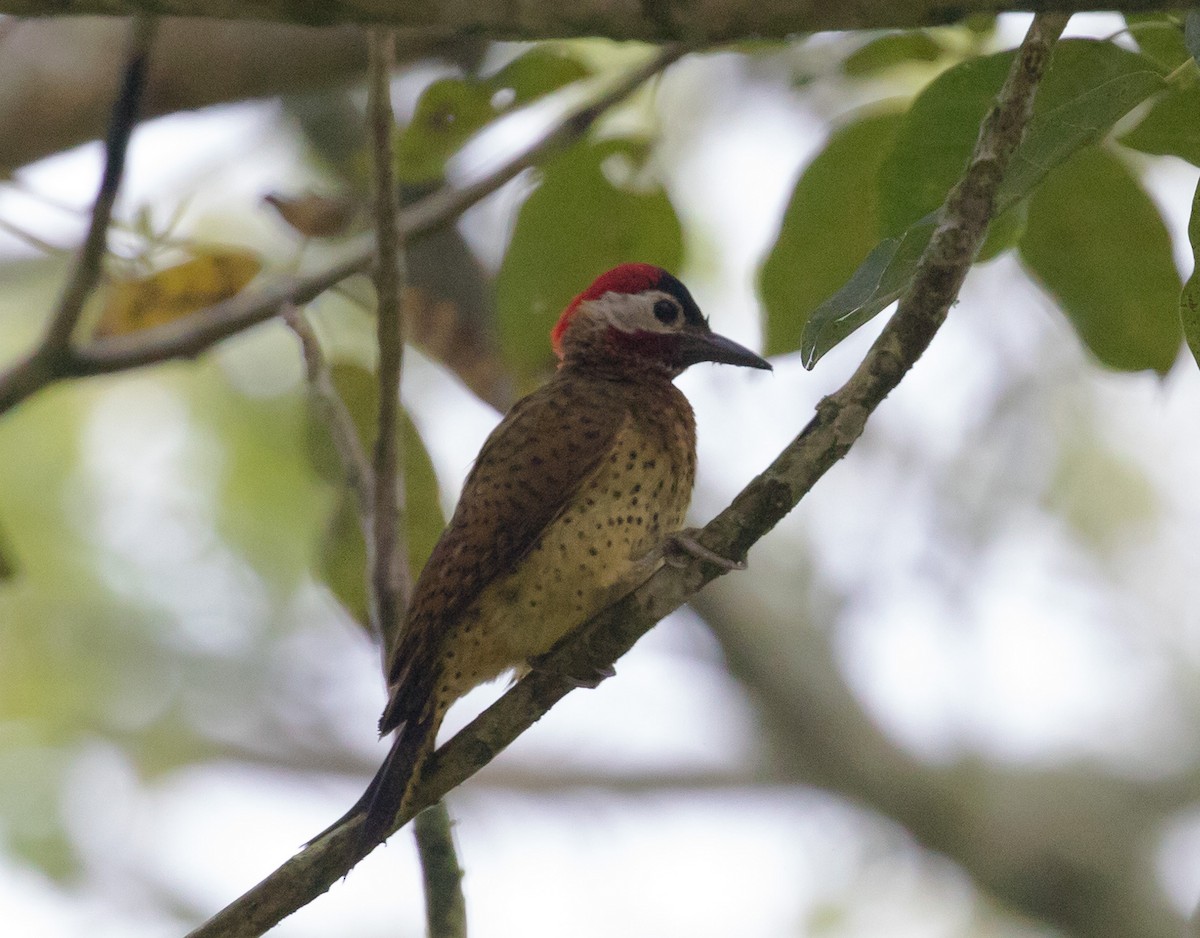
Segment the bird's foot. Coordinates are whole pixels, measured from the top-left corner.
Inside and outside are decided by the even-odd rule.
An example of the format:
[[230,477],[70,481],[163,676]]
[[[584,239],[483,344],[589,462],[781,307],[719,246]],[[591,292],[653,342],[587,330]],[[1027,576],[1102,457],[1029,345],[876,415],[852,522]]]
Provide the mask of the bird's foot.
[[528,661],[529,669],[555,675],[571,686],[577,688],[596,689],[604,680],[616,676],[616,671],[613,664],[597,667],[582,675],[576,673],[568,674],[546,665],[544,657],[539,657]]
[[664,562],[678,568],[686,565],[689,557],[709,562],[726,571],[743,570],[748,568],[745,560],[733,560],[716,553],[699,542],[696,536],[700,530],[695,528],[688,528],[667,536],[664,547]]

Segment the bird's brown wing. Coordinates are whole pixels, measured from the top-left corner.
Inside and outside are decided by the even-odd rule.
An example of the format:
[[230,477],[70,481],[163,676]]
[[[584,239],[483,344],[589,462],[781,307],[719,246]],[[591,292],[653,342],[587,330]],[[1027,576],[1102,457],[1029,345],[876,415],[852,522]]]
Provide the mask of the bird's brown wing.
[[486,441],[466,481],[455,513],[415,585],[406,628],[389,665],[391,698],[379,725],[384,734],[410,719],[417,719],[429,700],[442,638],[488,584],[509,571],[532,549],[540,537],[607,457],[621,429],[632,419],[626,406],[604,393],[604,388],[554,380],[517,403]]

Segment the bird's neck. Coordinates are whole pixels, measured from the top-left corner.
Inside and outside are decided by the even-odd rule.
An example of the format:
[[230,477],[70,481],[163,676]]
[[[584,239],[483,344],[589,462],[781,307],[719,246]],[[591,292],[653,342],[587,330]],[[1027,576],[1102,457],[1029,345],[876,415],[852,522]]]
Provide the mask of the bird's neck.
[[632,356],[569,356],[560,364],[559,374],[565,377],[576,377],[600,379],[605,381],[622,383],[637,387],[657,388],[661,386],[673,387],[672,382],[675,375],[666,365]]

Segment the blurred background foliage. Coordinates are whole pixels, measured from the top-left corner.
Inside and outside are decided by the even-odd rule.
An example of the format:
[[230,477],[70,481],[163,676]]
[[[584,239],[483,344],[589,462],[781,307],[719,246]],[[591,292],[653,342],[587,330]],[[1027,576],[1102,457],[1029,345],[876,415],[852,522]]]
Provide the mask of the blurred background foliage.
[[[844,462],[752,556],[752,570],[717,583],[651,635],[597,694],[575,694],[454,798],[475,935],[1180,935],[1200,891],[1200,727],[1195,414],[1200,380],[1182,348],[1180,309],[1200,88],[1182,18],[1081,16],[1057,57],[985,252],[944,332]],[[382,754],[371,737],[383,690],[363,621],[363,549],[351,502],[292,333],[272,321],[191,361],[50,387],[0,417],[0,902],[28,922],[19,934],[177,935],[262,876],[350,803]],[[765,346],[778,371],[764,380],[704,369],[681,380],[698,409],[703,440],[694,520],[705,521],[784,445],[863,354],[868,322],[902,290],[1027,20],[1007,16],[917,32],[819,36],[692,54],[607,116],[593,133],[410,248],[404,439],[411,563],[420,569],[482,438],[512,400],[553,368],[546,334],[561,307],[599,271],[627,259],[659,263],[683,275],[720,331]],[[329,266],[364,238],[367,166],[359,75],[332,65],[215,91],[198,79],[195,104],[250,101],[148,123],[136,137],[107,283],[91,315],[110,334],[135,334],[165,308],[168,320],[279,277]],[[593,41],[493,45],[477,41],[410,48],[396,81],[398,166],[406,202],[498,163],[647,49]],[[0,185],[0,356],[8,362],[35,341],[60,287],[94,185],[97,148],[57,152],[91,135],[85,113],[44,114],[44,148],[24,139]],[[341,887],[280,927],[279,935],[420,933],[419,896],[407,845],[374,856]],[[306,309],[366,448],[375,401],[370,288],[355,277]],[[178,23],[161,41],[206,48],[214,74],[297,41],[362,59],[346,31],[262,32],[227,43]],[[72,23],[7,23],[3,50],[90,40]],[[0,67],[0,140],[10,137],[25,93]],[[74,82],[108,88],[120,64],[81,56]],[[188,58],[159,53],[160,82]]]

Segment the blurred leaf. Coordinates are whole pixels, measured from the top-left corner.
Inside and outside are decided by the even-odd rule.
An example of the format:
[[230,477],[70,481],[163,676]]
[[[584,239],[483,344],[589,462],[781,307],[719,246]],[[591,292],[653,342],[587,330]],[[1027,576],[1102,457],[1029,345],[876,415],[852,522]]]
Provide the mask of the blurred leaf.
[[1086,433],[1076,426],[1060,445],[1054,475],[1045,494],[1046,507],[1069,523],[1079,537],[1096,551],[1121,552],[1128,547],[1131,529],[1152,523],[1161,511],[1161,502],[1155,487],[1130,451],[1111,448],[1094,433]]
[[191,259],[144,277],[114,280],[106,287],[104,306],[94,334],[99,337],[123,335],[175,321],[239,293],[262,269],[262,259],[255,253],[246,249],[212,248],[195,250]]
[[592,74],[591,70],[578,58],[561,50],[538,45],[510,62],[485,81],[494,93],[509,90],[513,93],[507,107],[517,107],[531,102]]
[[10,547],[3,528],[0,528],[0,582],[10,579],[16,575],[17,569]]
[[1187,50],[1191,57],[1200,63],[1200,10],[1193,8],[1186,13],[1184,24],[1184,39]]
[[606,162],[615,156],[638,164],[644,155],[644,145],[633,140],[608,140],[597,144],[577,146],[545,166],[541,183],[520,209],[511,242],[498,273],[496,286],[501,348],[521,388],[528,389],[554,365],[547,334],[561,310],[600,273],[620,263],[638,261],[678,270],[683,253],[681,226],[669,199],[658,183],[636,189],[616,186],[605,173]]
[[[894,236],[938,207],[966,167],[983,118],[1004,81],[1015,54],[1008,52],[970,60],[945,72],[932,82],[914,103],[881,170],[883,235]],[[1109,43],[1089,40],[1071,40],[1059,43],[1035,103],[1035,114],[1026,141],[1014,160],[1002,190],[1004,208],[1013,201],[1011,193],[1027,193],[1048,170],[1082,146],[1099,140],[1122,115],[1165,85],[1153,61]]]
[[866,44],[848,56],[843,63],[843,73],[853,77],[869,76],[893,67],[911,62],[928,63],[936,61],[944,54],[944,49],[930,33],[922,30],[913,30],[884,35]]
[[798,179],[785,213],[777,239],[760,272],[759,288],[766,311],[766,355],[795,351],[810,311],[845,282],[878,241],[879,227],[877,174],[903,116],[897,112],[863,116],[834,133]]
[[289,226],[304,237],[330,237],[344,234],[362,213],[363,205],[357,198],[345,195],[333,196],[310,192],[294,197],[290,197],[275,193],[269,193],[263,197],[263,201],[272,206]]
[[1135,39],[1142,52],[1153,59],[1167,69],[1174,69],[1191,58],[1179,20],[1177,15],[1164,13],[1135,14],[1127,13],[1124,17],[1130,33]]
[[1193,82],[1172,87],[1155,103],[1142,121],[1130,132],[1118,139],[1121,144],[1148,154],[1177,156],[1200,167],[1200,86]]
[[972,13],[965,17],[960,23],[968,32],[981,39],[990,38],[995,32],[997,17],[992,13]]
[[[318,567],[324,580],[348,611],[361,622],[366,622],[368,610],[366,587],[366,551],[354,497],[343,485],[321,544]],[[410,568],[415,580],[444,528],[445,520],[441,510],[436,475],[422,440],[408,416],[402,412],[400,428],[404,467],[407,523],[406,531]],[[378,406],[378,384],[374,374],[359,365],[339,361],[331,366],[332,380],[353,419],[365,452],[370,453],[374,443],[376,414]],[[338,458],[327,429],[310,413],[310,424],[316,430],[310,438],[310,455],[318,469],[334,466],[337,480],[343,479]]]
[[1027,226],[1020,244],[1020,256],[1027,269],[1056,299],[1086,345],[1102,363],[1119,370],[1152,370],[1165,375],[1176,357],[1180,340],[1178,309],[1180,282],[1172,257],[1170,237],[1156,207],[1127,168],[1109,152],[1095,146],[1081,151],[1071,160],[1051,173],[1031,199]]
[[[304,398],[295,394],[266,397],[249,396],[228,385],[214,381],[198,390],[192,412],[220,447],[220,492],[217,504],[219,532],[246,557],[253,569],[276,596],[289,593],[311,569],[314,542],[324,508],[320,483],[308,462],[297,455],[303,452],[306,412]],[[214,365],[214,376],[224,377]]]
[[419,99],[411,122],[398,134],[395,150],[398,178],[403,183],[414,184],[435,181],[442,177],[445,163],[466,141],[497,115],[492,103],[492,91],[484,85],[461,78],[443,78],[430,84]]
[[[829,349],[900,297],[915,271],[916,262],[932,234],[936,210],[965,167],[978,132],[978,125],[1002,82],[1013,54],[1007,53],[965,63],[941,75],[914,104],[881,171],[883,226],[885,231],[933,199],[930,209],[876,247],[844,288],[812,312],[800,342],[803,361],[810,369]],[[1106,43],[1080,40],[1061,43],[1035,103],[1035,118],[997,194],[996,215],[999,219],[1033,191],[1047,173],[1083,147],[1101,138],[1124,113],[1166,85],[1160,75],[1148,66],[1149,60]],[[1107,197],[1103,190],[1097,190],[1097,200]]]
[[1192,205],[1192,209],[1188,227],[1189,239],[1192,246],[1194,267],[1181,293],[1179,308],[1183,332],[1194,359],[1200,366],[1200,182],[1198,182]]

